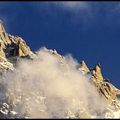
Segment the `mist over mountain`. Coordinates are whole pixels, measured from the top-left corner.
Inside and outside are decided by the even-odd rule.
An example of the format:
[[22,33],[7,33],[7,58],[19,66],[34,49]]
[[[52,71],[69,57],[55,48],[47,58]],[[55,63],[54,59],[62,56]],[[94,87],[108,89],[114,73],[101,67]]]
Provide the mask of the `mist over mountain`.
[[84,60],[79,62],[69,54],[64,56],[59,54],[56,50],[48,49],[44,46],[37,51],[32,51],[25,41],[21,37],[8,34],[5,29],[2,21],[0,21],[0,82],[0,118],[120,118],[120,103],[119,98],[120,94],[120,90],[111,84],[109,80],[103,77],[101,67],[99,63],[91,69],[88,67]]

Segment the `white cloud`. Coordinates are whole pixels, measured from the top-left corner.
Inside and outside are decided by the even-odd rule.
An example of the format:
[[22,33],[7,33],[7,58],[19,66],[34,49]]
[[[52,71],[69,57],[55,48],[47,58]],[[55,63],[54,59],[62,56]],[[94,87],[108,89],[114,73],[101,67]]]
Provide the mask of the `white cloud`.
[[68,10],[73,10],[74,8],[74,10],[87,9],[89,8],[89,6],[87,2],[83,2],[77,1],[79,2],[55,2],[55,5],[57,5],[64,8]]
[[[77,11],[78,10],[88,10],[89,11],[90,10],[90,6],[89,2],[83,2],[79,1],[73,2],[74,1],[69,2],[71,1],[66,2],[62,2],[58,1],[60,2],[41,2],[36,4],[35,2],[30,2],[29,5],[33,7],[35,9],[42,10],[43,8],[46,9],[51,9],[53,7],[61,8],[63,10]],[[44,6],[42,9],[42,4]]]
[[59,9],[61,9],[61,11],[70,13],[71,16],[69,20],[70,20],[70,22],[76,26],[82,27],[83,31],[84,30],[87,28],[91,27],[91,26],[93,23],[95,18],[93,17],[95,17],[94,12],[90,3],[88,2],[78,1],[74,2],[72,1],[70,2],[54,2],[53,4]]

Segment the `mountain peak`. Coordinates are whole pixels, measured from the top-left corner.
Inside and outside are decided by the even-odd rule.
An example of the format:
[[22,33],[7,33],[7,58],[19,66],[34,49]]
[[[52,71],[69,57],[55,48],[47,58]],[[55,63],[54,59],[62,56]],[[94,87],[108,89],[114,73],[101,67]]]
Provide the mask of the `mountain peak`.
[[82,72],[84,73],[88,73],[90,71],[86,64],[84,60],[83,59],[80,63],[80,65],[78,69]]
[[[10,64],[9,58],[14,57],[20,57],[31,56],[31,54],[33,54],[29,47],[29,45],[28,47],[26,43],[21,37],[17,36],[14,36],[7,33],[6,33],[2,20],[0,20],[0,61],[5,62],[5,61]],[[8,68],[9,70],[9,65]]]
[[92,73],[97,80],[99,81],[103,80],[103,76],[102,75],[100,63],[96,64],[92,71]]
[[3,22],[4,21],[0,20],[0,33],[5,32],[5,28],[4,27]]
[[[33,59],[31,60],[34,60],[34,55],[38,56],[32,52],[29,47],[26,43],[22,38],[18,36],[14,36],[7,33],[6,32],[3,25],[3,23],[0,19],[0,74],[2,79],[2,75],[3,71],[11,70],[13,71],[18,68],[16,68],[17,58],[28,58],[28,59],[32,57]],[[105,100],[110,102],[110,105],[114,104],[116,110],[116,107],[119,111],[120,109],[120,105],[116,102],[118,102],[117,95],[120,96],[120,90],[114,87],[107,79],[105,81],[103,78],[101,70],[101,66],[100,63],[96,64],[94,68],[93,69],[89,69],[87,65],[83,59],[74,71],[78,70],[79,71],[77,75],[80,74],[87,77],[88,78],[90,83],[94,83],[97,92],[100,93],[100,96],[104,96]],[[64,78],[67,79],[67,77],[69,82],[69,71],[71,68],[67,62],[64,56],[61,55],[55,50],[44,48],[43,49],[43,50],[53,56],[55,56],[59,62],[55,63],[55,67],[56,69],[56,65],[60,64],[60,66],[59,68],[63,71],[59,73],[63,73],[65,74],[60,74],[60,77],[57,78],[61,78],[62,75],[66,77]],[[3,117],[8,115],[9,117],[9,113],[14,112],[9,105],[13,105],[9,102],[12,102],[14,106],[20,105],[18,104],[16,104],[8,99],[9,100],[5,99],[4,98],[5,102],[8,102],[8,108],[5,108],[6,104],[3,100],[2,102],[4,103],[0,103],[0,117],[3,116]],[[22,100],[26,102],[34,99],[32,99],[27,98],[28,95],[19,94],[18,93],[19,97],[14,96],[13,92],[9,93],[14,97],[16,97],[16,101],[18,101]],[[34,97],[37,95],[36,98],[33,98],[38,101],[37,102],[33,102],[33,104],[40,103],[40,104],[45,102],[42,101],[38,102],[42,99],[38,96],[38,91],[37,94],[35,94],[34,92]],[[25,81],[27,79],[27,75],[23,68],[23,72],[25,72],[25,76],[23,78],[19,75],[22,80],[23,82],[25,77]],[[44,75],[46,76],[45,72],[50,71],[48,70],[49,64],[47,68],[46,65],[44,71]],[[20,86],[17,90],[15,88],[15,94],[16,96],[16,91],[20,91],[20,87],[21,89],[24,88]],[[80,89],[80,93],[81,91],[84,93],[84,90],[82,86],[78,85],[78,86],[82,87]],[[18,85],[14,84],[15,86],[19,85],[19,77],[17,80],[17,84]],[[84,84],[86,89],[88,89],[88,84]],[[73,79],[72,86],[76,77],[73,77],[72,81]],[[93,106],[94,101],[90,101],[93,103],[89,103]],[[72,113],[75,114],[77,117],[79,111],[76,113]],[[48,62],[50,60],[47,60],[43,66]],[[56,71],[55,74],[55,82],[57,77],[56,76]],[[1,88],[0,90],[2,90],[0,92],[4,91],[5,90]],[[36,73],[35,75],[35,79],[31,78],[31,79],[35,80],[36,78]],[[10,112],[6,113],[7,109]],[[29,75],[28,80],[30,80],[30,76]],[[39,69],[41,69],[41,65],[40,67],[38,66]],[[48,59],[50,58],[48,57],[44,57]],[[89,95],[92,92],[88,92]],[[57,84],[62,82],[61,81],[57,83]],[[75,100],[73,97],[72,98],[72,100]],[[53,60],[52,64],[52,66],[54,62]],[[27,70],[29,73],[28,67]],[[11,78],[14,79],[14,76]],[[82,80],[81,76],[79,80],[81,79]],[[67,87],[69,86],[67,83]],[[42,96],[40,97],[44,97],[44,98],[46,97]],[[49,70],[52,70],[54,69],[55,68]],[[47,75],[51,75],[51,72],[50,74]],[[81,112],[83,113],[87,112],[85,111],[86,112]],[[39,72],[41,71],[39,70],[38,70]],[[30,81],[26,82],[29,83],[29,82]],[[24,90],[23,94],[25,92]],[[81,94],[84,95],[86,95],[85,94]],[[95,94],[93,97],[95,96],[96,98]],[[85,107],[87,105],[86,103]],[[12,118],[14,115],[12,116],[11,114]],[[54,84],[55,85],[56,81]],[[77,84],[79,83],[78,81]],[[63,82],[62,85],[63,87]],[[6,83],[5,86],[6,88]],[[75,91],[76,92],[77,88]],[[0,94],[1,97],[1,92]],[[74,94],[77,95],[79,94]],[[31,108],[31,103],[30,106]]]

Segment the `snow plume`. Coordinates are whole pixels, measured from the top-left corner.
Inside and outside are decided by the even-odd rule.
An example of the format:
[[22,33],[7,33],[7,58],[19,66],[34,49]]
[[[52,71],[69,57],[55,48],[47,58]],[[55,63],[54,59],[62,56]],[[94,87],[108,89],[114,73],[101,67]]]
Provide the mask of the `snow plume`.
[[97,91],[89,82],[89,80],[87,76],[81,74],[81,72],[76,69],[76,65],[78,65],[77,61],[73,59],[70,55],[65,56],[65,59],[61,59],[55,55],[48,52],[43,48],[41,48],[38,53],[38,54],[33,60],[29,60],[23,59],[19,61],[17,65],[16,70],[12,72],[8,72],[4,77],[4,85],[6,89],[5,95],[9,104],[11,104],[11,108],[18,113],[20,117],[41,118],[71,118],[75,117],[86,118],[90,118],[93,116],[98,116],[102,114],[107,106],[105,101],[102,97],[98,95]]

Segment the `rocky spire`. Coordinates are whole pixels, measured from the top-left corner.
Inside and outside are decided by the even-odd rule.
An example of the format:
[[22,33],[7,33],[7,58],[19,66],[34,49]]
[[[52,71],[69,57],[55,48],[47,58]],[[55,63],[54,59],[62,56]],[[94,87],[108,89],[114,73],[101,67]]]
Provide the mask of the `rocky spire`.
[[0,70],[1,68],[3,69],[5,68],[6,70],[8,66],[8,70],[10,68],[9,65],[11,65],[10,61],[7,59],[9,59],[16,56],[17,57],[27,57],[27,56],[31,57],[33,53],[30,49],[29,46],[27,46],[26,42],[20,37],[19,36],[15,36],[11,35],[6,32],[2,21],[0,19],[0,63],[1,61],[0,66]]
[[101,67],[99,63],[93,68],[92,72],[93,76],[98,80],[96,81],[100,81],[103,80],[102,72],[101,71]]
[[11,39],[10,41],[9,36],[5,30],[4,26],[2,21],[0,19],[0,37],[1,41],[0,42],[2,42],[6,45],[11,43]]
[[2,20],[0,20],[0,33],[5,32],[6,32],[3,24]]
[[78,69],[79,70],[84,73],[88,73],[90,71],[85,62],[82,60],[80,63],[80,65]]

